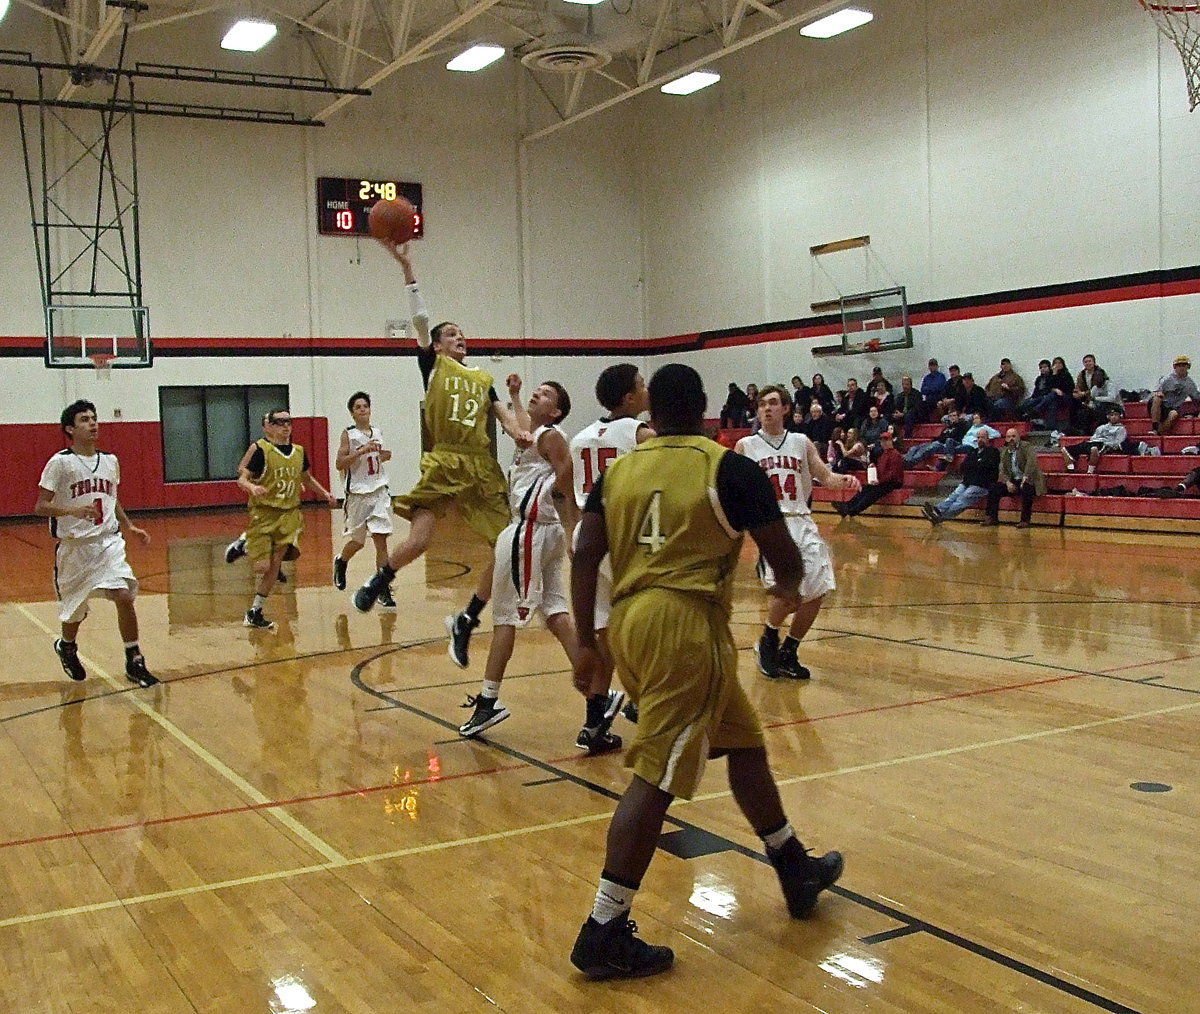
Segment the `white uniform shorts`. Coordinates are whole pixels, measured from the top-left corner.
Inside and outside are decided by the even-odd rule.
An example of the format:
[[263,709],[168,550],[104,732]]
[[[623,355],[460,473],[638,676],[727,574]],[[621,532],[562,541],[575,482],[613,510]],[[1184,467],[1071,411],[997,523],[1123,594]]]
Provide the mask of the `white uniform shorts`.
[[536,610],[540,610],[545,618],[569,611],[563,564],[566,556],[565,533],[560,523],[541,524],[515,523],[503,529],[496,543],[494,576],[491,601],[494,625],[525,626]]
[[344,509],[344,536],[355,542],[365,544],[369,535],[377,534],[390,535],[393,531],[391,495],[387,486],[382,486],[376,490],[366,493],[349,493],[345,496]]
[[[790,533],[801,554],[804,572],[800,587],[800,599],[805,602],[822,597],[836,588],[831,554],[815,523],[809,515],[784,515]],[[760,558],[758,568],[764,587],[771,587],[774,583],[774,576],[769,565],[764,559]]]
[[[613,578],[610,557],[606,554],[602,560],[598,571],[596,588],[594,614],[594,630],[598,631],[607,629],[609,625],[612,606],[612,596]],[[573,535],[572,548],[577,547],[578,539],[582,525],[577,523]]]
[[87,614],[87,601],[91,595],[108,591],[128,589],[136,595],[139,585],[126,559],[124,537],[119,532],[88,539],[65,539],[59,542],[56,551],[54,579],[60,603],[59,620],[65,623],[80,622]]

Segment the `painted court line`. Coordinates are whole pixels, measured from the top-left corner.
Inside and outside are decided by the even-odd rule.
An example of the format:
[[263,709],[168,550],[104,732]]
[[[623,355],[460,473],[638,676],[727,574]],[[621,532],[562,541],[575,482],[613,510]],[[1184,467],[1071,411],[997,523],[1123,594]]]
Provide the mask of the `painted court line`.
[[[263,883],[421,854],[437,852],[466,845],[492,842],[611,819],[611,810],[530,826],[406,848],[349,859],[342,857],[323,864],[273,871],[248,877],[55,910],[12,917],[0,921],[0,929],[20,925],[115,909],[150,902],[197,895],[234,887]],[[1174,706],[950,748],[856,765],[779,780],[778,785],[784,786],[854,774],[1064,734],[1076,732],[1200,708],[1200,700]],[[690,800],[676,800],[675,807],[728,797],[732,794],[729,789],[697,796]]]
[[[344,856],[285,811],[277,809],[268,797],[221,761],[135,694],[128,693],[124,695],[130,703],[158,725],[180,744],[257,804],[266,804],[263,809],[329,861],[343,860]],[[128,686],[118,682],[104,669],[91,658],[80,652],[80,657],[88,667],[113,687],[122,690],[129,690]],[[37,627],[52,636],[56,633],[43,623],[21,603],[14,607]]]

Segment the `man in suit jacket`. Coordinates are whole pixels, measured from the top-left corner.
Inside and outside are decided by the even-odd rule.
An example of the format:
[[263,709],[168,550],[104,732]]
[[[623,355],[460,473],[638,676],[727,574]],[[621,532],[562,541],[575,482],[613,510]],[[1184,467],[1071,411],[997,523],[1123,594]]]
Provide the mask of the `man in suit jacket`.
[[1000,499],[1007,495],[1019,495],[1021,499],[1021,513],[1017,528],[1030,528],[1033,501],[1036,496],[1046,494],[1045,480],[1038,463],[1036,451],[1030,444],[1023,442],[1017,430],[1011,427],[1005,434],[1005,445],[1001,454],[999,479],[989,491],[985,518],[981,523],[986,526],[998,524],[998,514]]

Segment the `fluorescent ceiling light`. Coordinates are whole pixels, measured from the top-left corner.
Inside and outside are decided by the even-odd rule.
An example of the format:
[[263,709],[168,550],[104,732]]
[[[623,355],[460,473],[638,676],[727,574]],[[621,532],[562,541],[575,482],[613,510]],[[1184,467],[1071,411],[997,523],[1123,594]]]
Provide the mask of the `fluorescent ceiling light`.
[[695,71],[682,77],[669,82],[661,86],[661,91],[666,94],[685,95],[709,86],[720,80],[720,75],[712,71]]
[[222,40],[221,47],[228,50],[255,52],[264,47],[277,33],[277,26],[271,23],[255,20],[241,20],[232,26]]
[[873,20],[873,14],[868,11],[848,7],[820,19],[801,28],[799,33],[805,36],[815,38],[829,38],[867,23]]
[[581,5],[589,5],[593,6],[604,2],[604,0],[565,0],[565,2]]
[[477,44],[464,51],[447,63],[446,68],[453,71],[475,72],[491,64],[503,56],[505,52],[503,47],[492,45]]

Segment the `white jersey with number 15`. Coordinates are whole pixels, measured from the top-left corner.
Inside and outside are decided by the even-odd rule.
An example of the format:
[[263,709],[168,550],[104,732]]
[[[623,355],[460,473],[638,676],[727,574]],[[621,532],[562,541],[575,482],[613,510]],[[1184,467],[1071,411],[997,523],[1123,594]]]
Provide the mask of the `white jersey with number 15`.
[[592,488],[610,462],[636,447],[638,430],[644,424],[635,417],[623,417],[615,420],[598,420],[579,432],[570,442],[570,453],[573,465],[575,495],[578,507],[582,508]]

